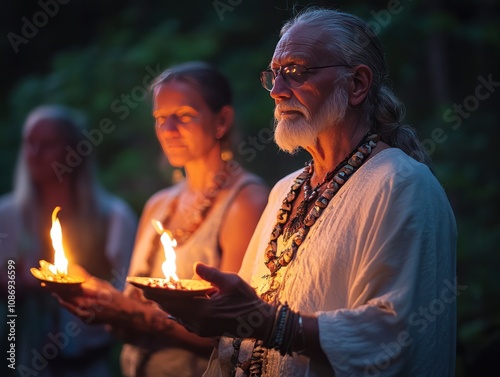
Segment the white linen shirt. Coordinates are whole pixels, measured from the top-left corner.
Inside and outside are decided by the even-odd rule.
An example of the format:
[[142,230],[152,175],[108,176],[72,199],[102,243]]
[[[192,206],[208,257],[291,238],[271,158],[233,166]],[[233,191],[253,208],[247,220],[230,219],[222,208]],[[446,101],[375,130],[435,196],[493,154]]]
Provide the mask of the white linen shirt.
[[[459,293],[456,282],[456,222],[444,190],[427,167],[411,158],[397,148],[389,148],[372,157],[344,184],[312,227],[289,266],[282,269],[284,276],[279,297],[282,303],[287,301],[292,310],[305,314],[317,314],[319,324],[320,344],[330,363],[321,365],[304,356],[297,355],[281,357],[277,351],[269,351],[264,376],[335,376],[339,377],[372,376],[453,376],[455,360],[456,316],[456,297]],[[269,203],[263,214],[250,243],[239,274],[260,293],[267,281],[261,277],[269,273],[263,261],[264,252],[276,220],[276,215],[294,179],[301,172],[297,171],[287,176],[277,183],[270,194]],[[214,352],[204,377],[227,376],[231,367],[232,339],[221,338],[218,349]],[[240,361],[250,356],[253,342],[247,339],[241,344]],[[282,246],[278,241],[278,256]],[[244,375],[239,368],[237,376]]]

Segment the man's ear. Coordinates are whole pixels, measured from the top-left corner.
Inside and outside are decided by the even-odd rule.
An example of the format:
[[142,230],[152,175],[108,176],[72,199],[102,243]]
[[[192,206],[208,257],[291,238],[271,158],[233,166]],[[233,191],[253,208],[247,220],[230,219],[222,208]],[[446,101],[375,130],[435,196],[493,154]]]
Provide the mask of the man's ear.
[[215,134],[216,139],[220,139],[228,132],[231,127],[233,123],[234,117],[234,110],[232,106],[226,105],[221,109],[217,115],[216,123]]
[[364,65],[358,65],[353,72],[349,86],[349,106],[356,106],[362,103],[368,94],[371,87],[372,81],[373,76],[372,71],[368,66]]

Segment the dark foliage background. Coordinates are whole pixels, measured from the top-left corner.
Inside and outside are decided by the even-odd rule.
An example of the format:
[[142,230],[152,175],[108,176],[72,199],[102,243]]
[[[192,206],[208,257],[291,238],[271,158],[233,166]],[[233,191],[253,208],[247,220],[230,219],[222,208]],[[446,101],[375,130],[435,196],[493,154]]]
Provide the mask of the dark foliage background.
[[150,111],[150,97],[143,88],[154,72],[173,64],[196,59],[214,62],[234,83],[238,122],[237,157],[243,165],[262,176],[271,184],[303,163],[305,156],[290,157],[279,152],[269,138],[272,127],[272,102],[260,85],[257,75],[269,64],[282,22],[306,5],[330,6],[352,12],[369,20],[385,44],[394,90],[406,104],[408,122],[416,126],[434,161],[436,173],[448,194],[456,215],[460,233],[458,253],[458,282],[466,287],[458,298],[459,315],[457,376],[490,375],[500,343],[500,287],[498,273],[499,264],[500,223],[497,211],[500,176],[497,164],[499,132],[500,40],[499,14],[500,4],[493,0],[291,1],[264,0],[176,1],[138,0],[134,1],[63,0],[11,1],[4,4],[0,13],[2,79],[0,83],[0,194],[12,190],[11,179],[20,142],[20,129],[28,110],[42,103],[62,103],[86,110],[91,130],[98,130],[102,119],[109,118],[115,127],[93,146],[100,168],[100,177],[105,187],[127,200],[139,214],[146,199],[156,190],[170,184],[170,170],[156,141]]

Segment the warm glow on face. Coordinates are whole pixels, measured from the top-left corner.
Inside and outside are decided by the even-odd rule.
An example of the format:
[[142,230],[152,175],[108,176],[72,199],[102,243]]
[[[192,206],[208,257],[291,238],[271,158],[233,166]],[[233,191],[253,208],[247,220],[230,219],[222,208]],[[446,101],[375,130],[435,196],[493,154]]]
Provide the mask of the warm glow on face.
[[50,231],[50,235],[52,240],[52,244],[55,252],[54,257],[54,264],[48,266],[51,272],[55,274],[67,274],[68,264],[68,260],[66,259],[62,242],[62,230],[60,222],[57,215],[61,208],[58,205],[54,210],[52,214],[52,226]]
[[176,240],[171,238],[172,234],[168,230],[164,230],[161,223],[156,220],[152,220],[153,225],[157,232],[161,235],[160,240],[163,246],[165,255],[165,260],[162,265],[162,270],[167,280],[180,281],[176,274],[176,254],[174,248],[177,244]]

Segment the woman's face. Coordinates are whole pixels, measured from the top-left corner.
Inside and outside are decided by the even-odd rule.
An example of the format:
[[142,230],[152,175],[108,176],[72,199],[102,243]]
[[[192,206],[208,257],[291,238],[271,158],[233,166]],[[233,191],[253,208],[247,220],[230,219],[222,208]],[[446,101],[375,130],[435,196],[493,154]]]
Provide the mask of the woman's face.
[[184,166],[189,162],[204,159],[215,147],[219,148],[219,143],[215,136],[218,114],[213,113],[195,87],[182,81],[174,80],[158,85],[154,91],[154,98],[153,115],[155,119],[156,133],[163,150],[171,165],[177,167]]
[[65,148],[67,144],[61,131],[61,127],[56,121],[48,119],[42,119],[28,126],[24,130],[22,143],[23,153],[29,173],[34,183],[41,183],[58,179],[58,176],[54,167],[54,163],[64,163],[67,152]]

